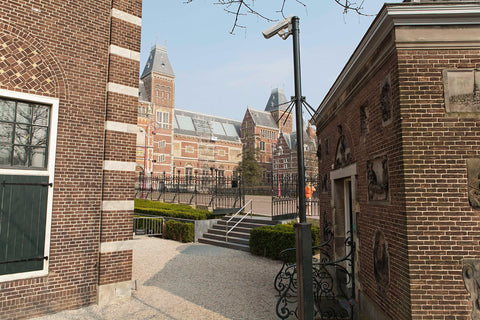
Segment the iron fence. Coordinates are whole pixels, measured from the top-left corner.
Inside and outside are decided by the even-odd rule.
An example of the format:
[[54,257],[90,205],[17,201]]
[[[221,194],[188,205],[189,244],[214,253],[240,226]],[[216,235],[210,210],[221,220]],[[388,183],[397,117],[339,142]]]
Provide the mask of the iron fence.
[[150,216],[134,216],[133,231],[135,235],[163,236],[163,218],[156,217]]
[[[298,216],[298,180],[296,176],[277,176],[267,175],[263,177],[263,184],[258,186],[246,186],[240,176],[226,177],[211,175],[176,175],[172,176],[160,175],[150,175],[144,176],[140,173],[136,182],[136,197],[171,203],[176,203],[207,207],[215,210],[242,207],[245,203],[245,195],[262,195],[271,196],[271,217],[277,220],[294,218]],[[320,189],[320,184],[317,177],[305,177],[306,184],[311,183],[315,190],[311,199],[306,200],[306,216],[311,217],[318,217],[320,213],[319,195]]]
[[202,176],[180,175],[171,176],[161,175],[157,176],[153,175],[148,176],[144,176],[140,173],[135,185],[136,197],[165,202],[185,204],[216,208],[236,208],[240,207],[244,204],[244,200],[241,180],[237,177]]

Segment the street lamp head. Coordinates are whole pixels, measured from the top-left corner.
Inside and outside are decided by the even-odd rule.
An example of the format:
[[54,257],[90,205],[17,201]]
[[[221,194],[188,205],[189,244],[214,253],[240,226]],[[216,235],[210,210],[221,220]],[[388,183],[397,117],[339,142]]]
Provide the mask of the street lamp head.
[[278,34],[284,40],[288,38],[288,37],[292,32],[292,20],[295,16],[290,16],[273,26],[263,31],[262,33],[265,38],[268,39]]

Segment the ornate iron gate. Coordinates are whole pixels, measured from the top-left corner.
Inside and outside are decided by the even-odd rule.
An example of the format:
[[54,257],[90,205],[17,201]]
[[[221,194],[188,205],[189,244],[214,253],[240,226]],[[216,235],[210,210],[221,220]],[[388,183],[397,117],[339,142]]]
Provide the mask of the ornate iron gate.
[[[347,234],[344,243],[346,255],[342,258],[337,260],[331,259],[332,255],[334,236],[332,229],[331,224],[324,224],[324,242],[320,245],[312,248],[314,259],[312,268],[313,278],[315,319],[333,319],[338,320],[353,319],[355,302],[355,290],[354,267],[355,245],[353,238],[351,229]],[[290,248],[281,252],[281,256],[284,263],[281,269],[275,278],[274,285],[278,293],[278,298],[276,306],[276,314],[280,319],[297,318],[297,273],[295,261],[295,248]]]

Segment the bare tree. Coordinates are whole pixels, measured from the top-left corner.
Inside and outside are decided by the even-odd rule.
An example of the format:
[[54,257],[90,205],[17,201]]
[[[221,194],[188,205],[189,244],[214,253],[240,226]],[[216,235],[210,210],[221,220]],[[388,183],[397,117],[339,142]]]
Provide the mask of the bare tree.
[[[240,28],[245,28],[245,26],[240,24],[239,20],[241,16],[254,15],[259,17],[267,21],[272,22],[276,21],[278,19],[272,18],[270,14],[266,14],[254,8],[255,0],[212,0],[214,4],[223,6],[226,12],[234,16],[234,22],[230,33],[234,33],[235,29]],[[343,8],[343,13],[354,12],[360,15],[365,15],[362,10],[364,0],[360,0],[360,2],[354,2],[351,0],[332,0],[338,5]],[[285,18],[284,9],[285,11],[285,6],[288,0],[277,0],[280,8],[275,12]],[[297,3],[299,6],[308,7],[303,1],[297,0],[289,0]],[[185,0],[185,3],[191,3],[196,0]]]

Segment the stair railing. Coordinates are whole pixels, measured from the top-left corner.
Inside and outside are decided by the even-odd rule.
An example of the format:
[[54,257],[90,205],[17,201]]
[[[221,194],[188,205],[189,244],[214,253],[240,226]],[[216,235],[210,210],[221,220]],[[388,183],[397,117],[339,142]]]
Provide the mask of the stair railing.
[[[225,236],[226,238],[226,242],[228,242],[228,235],[238,224],[242,222],[244,218],[248,216],[250,213],[250,217],[252,217],[253,210],[252,209],[253,199],[250,199],[247,203],[234,214],[226,223],[226,229],[225,227],[226,232]],[[228,225],[230,221],[234,218],[248,206],[250,203],[250,210],[233,226],[229,229],[228,230]]]

